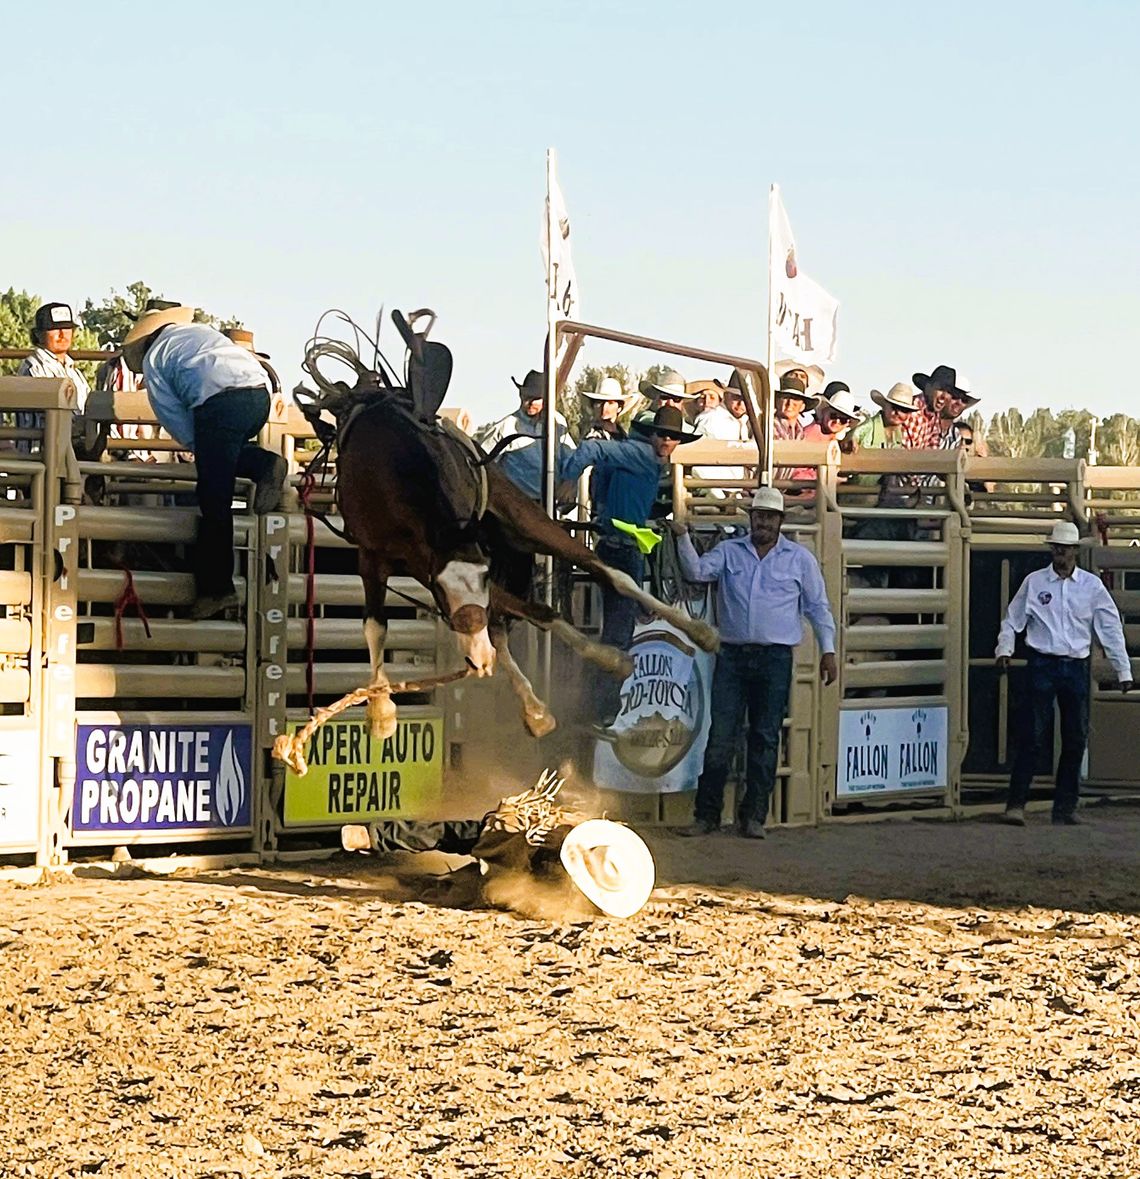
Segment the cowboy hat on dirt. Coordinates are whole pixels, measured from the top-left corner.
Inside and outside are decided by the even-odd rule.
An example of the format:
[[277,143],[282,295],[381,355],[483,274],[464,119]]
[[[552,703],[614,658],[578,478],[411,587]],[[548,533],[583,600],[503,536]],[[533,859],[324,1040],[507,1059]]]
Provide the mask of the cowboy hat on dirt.
[[594,390],[583,390],[579,395],[588,399],[603,402],[609,401],[622,402],[626,401],[626,395],[619,380],[610,376],[606,376],[600,381]]
[[698,430],[687,423],[680,410],[673,406],[664,406],[653,413],[645,413],[636,418],[631,424],[631,429],[645,435],[659,434],[683,443],[695,441],[701,436]]
[[151,310],[143,313],[128,331],[122,342],[124,348],[147,339],[163,328],[169,326],[184,326],[192,323],[195,310],[192,306],[179,305],[173,307]]
[[653,890],[655,879],[655,868],[652,855],[643,840],[631,829],[619,823],[603,819],[590,819],[576,825],[566,837],[560,850],[561,863],[577,888],[602,912],[618,918],[631,917],[643,907]]
[[546,383],[545,374],[538,370],[530,370],[521,384],[512,377],[511,379],[519,393],[520,401],[544,400],[546,395]]
[[905,412],[913,412],[921,408],[918,402],[918,393],[911,384],[904,382],[896,382],[885,395],[875,388],[870,391],[870,399],[881,408],[889,407]]
[[824,369],[817,365],[805,365],[796,361],[787,359],[777,361],[774,367],[776,378],[781,379],[788,374],[800,374],[807,391],[812,394],[818,394],[823,388],[825,377]]
[[674,370],[666,370],[656,381],[642,380],[639,385],[639,391],[644,395],[655,400],[665,397],[682,400],[690,400],[696,395],[688,392],[686,382],[682,375]]

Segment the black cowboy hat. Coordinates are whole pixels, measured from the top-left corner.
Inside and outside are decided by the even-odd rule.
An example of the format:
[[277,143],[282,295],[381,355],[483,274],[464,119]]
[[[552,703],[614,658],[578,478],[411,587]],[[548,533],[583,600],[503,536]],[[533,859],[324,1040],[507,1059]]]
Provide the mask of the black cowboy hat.
[[679,409],[674,406],[663,406],[654,413],[643,413],[631,423],[631,429],[647,436],[657,434],[686,443],[697,440],[701,436],[696,429],[688,425]]
[[512,382],[516,387],[522,400],[544,400],[546,396],[546,381],[544,372],[537,370],[530,370],[521,383],[511,377]]
[[921,391],[925,393],[930,386],[961,395],[965,398],[971,397],[970,389],[959,389],[958,384],[958,376],[955,368],[945,365],[937,365],[930,374],[916,373],[912,375],[913,384]]

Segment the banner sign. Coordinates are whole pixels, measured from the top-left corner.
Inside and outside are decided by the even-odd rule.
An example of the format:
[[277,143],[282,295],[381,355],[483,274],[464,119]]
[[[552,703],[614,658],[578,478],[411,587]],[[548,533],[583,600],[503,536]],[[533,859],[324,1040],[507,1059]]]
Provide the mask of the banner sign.
[[799,269],[794,238],[777,186],[773,184],[769,200],[769,224],[771,271],[770,286],[770,328],[777,353],[805,364],[816,364],[825,368],[836,359],[838,301]]
[[672,793],[695,789],[702,766],[709,727],[709,698],[714,657],[696,648],[682,632],[661,620],[639,625],[629,651],[635,669],[622,685],[619,714],[595,747],[594,778],[599,788],[642,793]]
[[38,729],[31,727],[10,727],[5,725],[0,728],[0,847],[16,849],[21,846],[33,846],[37,843],[38,827],[40,750]]
[[444,732],[442,717],[399,718],[395,735],[382,741],[373,741],[367,720],[333,720],[318,729],[305,747],[308,771],[303,777],[286,768],[284,815],[286,825],[364,822],[380,818],[429,818],[442,793]]
[[911,708],[869,708],[862,711],[842,710],[840,716],[836,798],[853,799],[878,794],[921,791],[929,792],[947,788],[948,710],[945,706]]
[[251,825],[252,765],[252,727],[247,724],[127,725],[78,725],[76,752],[77,772],[71,816],[72,832],[159,832],[248,829]]
[[564,198],[556,178],[551,175],[540,236],[544,273],[553,265],[553,289],[548,291],[548,298],[556,305],[558,318],[578,319],[579,291],[571,253],[570,222]]

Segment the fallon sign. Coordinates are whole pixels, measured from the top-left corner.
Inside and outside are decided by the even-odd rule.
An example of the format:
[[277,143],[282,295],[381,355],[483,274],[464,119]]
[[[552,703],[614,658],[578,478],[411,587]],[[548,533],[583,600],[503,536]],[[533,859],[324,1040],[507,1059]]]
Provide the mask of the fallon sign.
[[945,706],[932,707],[880,708],[841,711],[836,796],[840,799],[853,799],[882,794],[906,792],[936,792],[947,787],[948,711]]
[[77,769],[71,819],[73,833],[151,833],[212,830],[223,832],[251,828],[251,725],[78,725],[76,753]]

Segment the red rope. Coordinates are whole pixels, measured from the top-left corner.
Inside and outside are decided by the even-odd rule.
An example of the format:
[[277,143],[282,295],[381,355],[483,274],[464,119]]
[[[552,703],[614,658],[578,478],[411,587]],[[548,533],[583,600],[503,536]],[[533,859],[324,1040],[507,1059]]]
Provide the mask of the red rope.
[[131,570],[125,566],[121,566],[124,576],[124,585],[114,604],[115,634],[116,648],[120,650],[124,648],[123,627],[123,614],[128,607],[133,607],[138,618],[142,623],[147,639],[151,638],[149,620],[142,601],[137,592]]
[[305,679],[308,710],[311,715],[314,710],[315,680],[315,526],[314,517],[309,509],[316,482],[314,475],[306,468],[299,483],[299,496],[306,522],[306,592],[305,596],[306,618],[306,650]]

